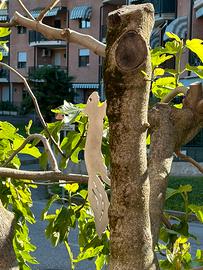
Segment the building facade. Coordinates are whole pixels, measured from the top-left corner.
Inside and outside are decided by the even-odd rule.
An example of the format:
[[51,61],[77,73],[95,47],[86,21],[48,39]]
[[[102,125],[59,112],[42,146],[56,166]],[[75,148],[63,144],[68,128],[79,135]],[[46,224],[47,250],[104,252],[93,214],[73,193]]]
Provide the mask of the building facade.
[[[153,48],[163,44],[167,40],[166,31],[174,32],[182,38],[185,39],[193,37],[203,39],[203,0],[147,0],[69,0],[62,0],[59,4],[50,11],[44,19],[43,23],[59,28],[64,28],[68,27],[79,32],[90,35],[104,42],[106,37],[107,27],[107,19],[108,13],[126,4],[138,4],[150,2],[154,5],[155,11],[155,22],[154,29],[151,36],[151,47]],[[7,62],[25,76],[27,77],[29,73],[41,66],[46,65],[57,66],[68,71],[70,75],[74,77],[72,87],[76,94],[75,102],[85,102],[92,91],[97,90],[103,95],[102,78],[102,59],[87,49],[72,43],[68,44],[64,41],[54,40],[48,40],[41,34],[17,25],[17,27],[13,28],[10,36],[9,53],[4,52],[4,61]],[[8,101],[19,107],[25,94],[24,86],[18,77],[14,74],[1,69],[0,72],[0,102]],[[7,8],[0,10],[0,21],[5,21],[12,17],[16,10],[25,15],[18,2],[13,0],[7,1]],[[37,17],[42,9],[47,6],[50,0],[35,0],[35,1],[23,0],[25,5],[34,17]],[[198,65],[198,59],[186,53],[183,58],[184,63],[189,60]],[[191,82],[192,78],[188,78],[188,74],[184,74],[187,85]]]
[[[68,44],[64,41],[54,40],[48,40],[41,34],[23,27],[18,26],[13,28],[10,36],[9,49],[9,54],[3,59],[19,71],[23,75],[27,77],[30,72],[44,65],[55,66],[67,71],[69,75],[75,77],[72,86],[76,94],[75,97],[75,102],[85,102],[90,93],[100,88],[99,65],[99,57],[87,49],[75,44]],[[43,22],[48,25],[59,28],[70,28],[76,31],[93,36],[98,40],[100,37],[100,17],[102,2],[99,0],[92,0],[86,1],[82,0],[66,1],[63,0],[46,15]],[[26,92],[23,84],[19,78],[13,73],[8,74],[4,69],[1,74],[6,78],[0,78],[0,102],[10,102],[19,107]],[[47,6],[50,2],[49,0],[35,1],[24,0],[23,2],[28,9],[35,18],[39,15],[41,10]],[[7,1],[7,9],[3,10],[6,16],[0,15],[0,21],[5,21],[12,17],[16,10],[25,16],[24,12],[16,1]]]

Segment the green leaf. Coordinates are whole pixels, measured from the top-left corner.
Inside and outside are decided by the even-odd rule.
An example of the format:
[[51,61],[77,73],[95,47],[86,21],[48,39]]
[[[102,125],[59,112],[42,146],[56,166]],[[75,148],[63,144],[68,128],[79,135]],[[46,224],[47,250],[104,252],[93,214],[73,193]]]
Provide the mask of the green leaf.
[[173,55],[169,55],[163,54],[162,55],[156,54],[152,54],[151,59],[153,69],[155,67],[161,66],[160,65],[173,57]]
[[75,119],[80,113],[82,110],[77,104],[77,106],[71,103],[64,100],[64,104],[56,109],[52,110],[52,112],[57,113],[65,114],[66,116],[66,122],[68,123],[72,123]]
[[9,139],[13,140],[15,138],[17,130],[13,125],[7,122],[4,122],[0,121],[0,139]]
[[64,187],[65,189],[72,193],[75,193],[79,188],[79,187],[78,183],[73,183],[75,184],[66,184]]
[[33,122],[31,119],[26,127],[25,125],[26,134],[29,136],[30,134],[30,130],[32,126]]
[[193,205],[191,204],[188,206],[189,210],[190,208],[192,212],[195,213],[196,216],[201,223],[203,223],[203,206]]
[[[38,158],[42,155],[41,154],[38,148],[36,147],[34,147],[30,144],[28,144],[18,153],[25,154],[32,156],[36,158]],[[16,150],[22,145],[25,140],[23,137],[19,136],[17,137],[13,140],[13,149]]]
[[102,254],[98,256],[97,257],[97,258],[95,262],[96,268],[96,270],[102,270],[103,267],[105,263],[105,258],[107,257],[103,254]]
[[159,76],[163,76],[165,72],[166,71],[162,68],[155,68],[154,73],[155,78],[156,77]]
[[203,79],[203,66],[190,66],[188,63],[186,66],[186,70],[193,72],[200,78]]
[[179,189],[167,188],[166,195],[166,200],[177,194],[183,193],[186,192],[191,192],[192,190],[192,186],[190,185],[182,185],[177,188]]
[[87,249],[83,252],[82,252],[78,255],[77,259],[74,260],[74,262],[80,262],[80,261],[95,257],[96,256],[102,251],[103,247],[103,244],[102,246],[98,246],[95,248],[91,247]]
[[202,62],[203,62],[203,41],[199,39],[194,39],[190,40],[187,40],[186,43],[186,47],[193,52],[199,57]]
[[6,28],[0,27],[0,37],[5,37],[9,35],[10,35],[11,31],[10,28]]
[[171,32],[166,32],[166,34],[169,38],[174,39],[178,42],[180,42],[181,41],[179,37],[175,34]]
[[175,77],[165,77],[163,78],[159,78],[152,83],[152,93],[157,97],[161,99],[176,87],[176,81]]
[[56,194],[52,196],[48,201],[45,208],[43,210],[41,214],[41,219],[44,220],[46,219],[48,212],[49,209],[54,202],[60,199],[60,198],[58,194]]

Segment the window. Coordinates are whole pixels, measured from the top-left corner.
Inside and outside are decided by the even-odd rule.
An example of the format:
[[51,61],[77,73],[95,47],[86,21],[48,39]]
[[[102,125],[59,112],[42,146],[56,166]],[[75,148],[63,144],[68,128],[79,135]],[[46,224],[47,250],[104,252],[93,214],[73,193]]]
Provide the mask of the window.
[[21,26],[17,26],[17,33],[20,34],[25,34],[26,32],[26,27]]
[[87,28],[91,28],[89,27],[91,26],[90,19],[80,19],[79,22],[79,28],[83,28],[83,29]]
[[18,52],[18,63],[17,67],[20,68],[26,68],[27,58],[27,53],[25,52]]
[[79,52],[79,67],[85,67],[89,65],[89,57],[90,53],[89,49],[80,49]]

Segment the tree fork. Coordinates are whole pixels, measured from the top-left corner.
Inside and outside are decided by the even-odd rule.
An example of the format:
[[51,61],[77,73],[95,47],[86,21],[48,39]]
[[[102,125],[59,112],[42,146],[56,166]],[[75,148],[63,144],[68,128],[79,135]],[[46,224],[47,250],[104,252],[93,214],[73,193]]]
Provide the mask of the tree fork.
[[111,234],[111,245],[110,270],[137,270],[156,269],[153,252],[149,213],[149,181],[147,167],[146,140],[148,103],[150,87],[150,82],[145,80],[142,71],[151,74],[151,66],[149,48],[149,41],[154,19],[154,12],[152,4],[144,4],[142,5],[133,5],[124,7],[109,14],[108,23],[107,43],[105,67],[104,72],[104,78],[107,96],[107,102],[108,106],[107,113],[109,118],[110,136],[111,174],[112,191],[111,204],[109,211]]

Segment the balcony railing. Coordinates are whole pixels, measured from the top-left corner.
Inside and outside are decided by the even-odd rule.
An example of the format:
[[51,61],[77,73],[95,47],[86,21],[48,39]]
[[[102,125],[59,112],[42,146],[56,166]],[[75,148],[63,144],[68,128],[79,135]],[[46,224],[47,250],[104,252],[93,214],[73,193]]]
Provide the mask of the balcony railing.
[[[155,9],[155,13],[175,13],[176,9],[176,0],[172,0],[168,1],[164,0],[148,0],[147,2],[153,4]],[[130,0],[130,3],[133,4],[138,4],[145,3],[146,1],[144,0]]]
[[29,32],[29,42],[30,46],[41,46],[39,45],[44,46],[42,45],[50,46],[48,45],[53,46],[65,46],[66,44],[66,42],[65,41],[55,40],[49,40],[40,33],[32,30],[30,31]]

